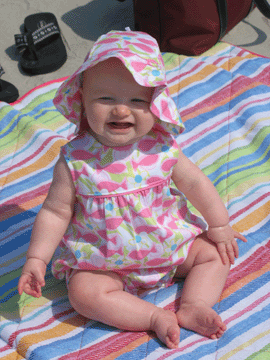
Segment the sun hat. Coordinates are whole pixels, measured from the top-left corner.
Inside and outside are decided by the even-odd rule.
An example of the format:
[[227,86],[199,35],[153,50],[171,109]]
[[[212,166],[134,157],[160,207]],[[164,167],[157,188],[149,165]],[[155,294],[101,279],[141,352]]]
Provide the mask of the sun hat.
[[126,31],[111,31],[104,35],[100,36],[89,53],[87,55],[82,66],[61,85],[57,92],[53,101],[56,107],[68,120],[76,125],[78,132],[82,118],[82,97],[80,89],[82,85],[82,73],[86,70],[94,66],[98,63],[113,57],[119,58],[133,76],[136,82],[142,86],[151,87],[155,88],[150,106],[151,112],[159,118],[158,122],[165,130],[177,135],[183,131],[184,127],[175,103],[170,95],[167,83],[164,64],[156,39],[145,33],[126,29]]

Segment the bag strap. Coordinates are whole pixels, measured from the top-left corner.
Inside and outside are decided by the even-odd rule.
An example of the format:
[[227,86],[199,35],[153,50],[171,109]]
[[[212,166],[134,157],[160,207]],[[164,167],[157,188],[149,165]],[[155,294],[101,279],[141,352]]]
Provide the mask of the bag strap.
[[[217,0],[217,5],[220,21],[220,35],[219,39],[221,39],[226,33],[228,22],[227,1],[228,0]],[[267,0],[252,0],[250,10],[252,10],[255,4],[259,10],[265,17],[270,19],[270,5]]]
[[[219,40],[226,34],[228,23],[228,15],[227,4],[227,0],[217,0],[217,6],[219,15],[220,23],[220,33]],[[254,7],[254,3],[261,2],[266,3],[265,5],[264,3],[264,8],[265,10],[267,5],[269,12],[269,16],[270,14],[270,6],[267,4],[267,0],[253,0],[251,1],[250,12]],[[264,13],[263,11],[263,14],[267,17]]]
[[219,39],[221,39],[225,34],[227,29],[228,21],[227,1],[228,0],[217,0],[217,5],[220,22],[220,34]]
[[270,4],[266,1],[268,0],[254,0],[255,3],[260,12],[266,17],[270,19]]

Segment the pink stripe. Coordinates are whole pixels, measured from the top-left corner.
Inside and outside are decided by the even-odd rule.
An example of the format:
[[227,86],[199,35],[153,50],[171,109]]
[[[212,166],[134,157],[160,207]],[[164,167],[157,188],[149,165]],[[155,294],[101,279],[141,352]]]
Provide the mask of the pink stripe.
[[232,96],[238,93],[240,89],[246,88],[250,85],[254,85],[255,82],[260,82],[268,84],[269,82],[265,82],[265,79],[268,79],[269,71],[269,66],[261,71],[255,78],[248,79],[244,76],[240,76],[238,77],[223,88],[218,91],[212,95],[203,100],[192,107],[190,107],[183,111],[180,109],[182,117],[187,116],[199,110],[203,107],[208,106],[211,104],[215,105],[219,102],[227,98],[230,100]]
[[[243,54],[245,52],[249,53],[258,57],[269,59],[269,57],[259,54],[256,53],[249,50],[246,50],[242,48],[239,46],[236,47],[243,50],[237,54],[237,56],[241,56],[238,54]],[[233,45],[233,44],[226,41],[226,44],[228,44],[232,46],[233,47],[235,47],[235,45]]]
[[[51,180],[50,182],[35,189],[31,190],[31,189],[26,190],[25,193],[21,194],[20,196],[14,197],[13,197],[7,201],[2,205],[1,206],[1,212],[4,208],[5,211],[5,207],[7,208],[6,210],[7,212],[10,208],[10,205],[13,205],[14,209],[19,205],[29,201],[41,195],[43,195],[47,193],[50,186]],[[23,211],[25,210],[23,209],[22,209]]]
[[[203,337],[199,339],[190,343],[185,346],[183,346],[174,350],[171,350],[169,351],[165,354],[155,359],[158,360],[162,360],[167,358],[170,357],[176,353],[180,353],[189,348],[199,343],[202,343],[208,341],[209,339],[205,337]],[[181,358],[181,355],[180,356]]]
[[270,293],[269,293],[264,296],[258,299],[253,303],[244,309],[240,311],[237,310],[237,313],[232,316],[224,321],[225,324],[229,324],[232,321],[238,318],[239,318],[246,313],[249,312],[255,308],[268,298],[270,297]]
[[239,265],[232,270],[230,272],[224,288],[224,290],[228,288],[241,279],[263,268],[269,261],[269,255],[270,241],[264,246],[262,246],[258,249],[249,257]]
[[12,106],[17,104],[21,102],[28,96],[38,89],[43,88],[54,83],[60,83],[64,81],[69,77],[67,76],[62,78],[61,78],[44,83],[34,88],[29,91],[24,95],[14,102],[10,104]]
[[248,210],[266,198],[270,195],[270,192],[267,193],[261,196],[257,199],[245,207],[241,209],[237,212],[231,216],[230,217],[230,221],[234,220],[236,218],[241,215]]
[[127,346],[131,343],[147,334],[146,332],[121,332],[121,333],[113,335],[106,339],[96,344],[80,350],[74,352],[74,353],[62,356],[59,360],[77,360],[79,354],[79,358],[84,359],[91,360],[95,360],[99,359],[100,360],[105,357],[109,355],[122,349]]
[[[5,347],[0,348],[0,352],[4,352],[8,350],[10,350],[13,348],[11,346],[7,345],[3,346]],[[12,350],[16,351],[16,349],[14,349]]]
[[221,56],[223,57],[218,57],[216,61],[213,62],[213,65],[218,66],[216,67],[220,67],[217,65],[225,59],[227,60],[231,58],[230,56]]

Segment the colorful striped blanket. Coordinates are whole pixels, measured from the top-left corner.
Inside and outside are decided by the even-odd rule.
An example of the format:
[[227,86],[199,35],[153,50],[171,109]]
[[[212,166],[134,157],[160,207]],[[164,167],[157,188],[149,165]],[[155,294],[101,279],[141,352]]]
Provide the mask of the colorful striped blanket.
[[[270,278],[269,274],[270,260],[270,159],[270,59],[261,57],[225,43],[221,43],[200,57],[190,57],[164,54],[170,89],[187,129],[178,139],[185,154],[195,162],[214,183],[228,209],[232,226],[247,237],[248,243],[239,242],[240,256],[232,267],[221,298],[215,308],[227,325],[228,330],[220,340],[212,340],[181,328],[180,343],[178,350],[169,350],[161,344],[153,333],[121,331],[85,318],[77,314],[69,304],[65,282],[53,279],[49,268],[46,277],[46,284],[41,298],[35,299],[26,295],[18,296],[17,283],[24,263],[32,226],[50,185],[53,168],[58,156],[60,147],[72,136],[74,129],[55,109],[52,102],[55,92],[63,79],[51,82],[34,89],[14,104],[0,103],[0,215],[1,219],[0,246],[0,292],[0,360],[32,359],[37,360],[109,360],[142,359],[146,360],[199,359],[210,360],[241,359],[270,359]],[[181,281],[168,288],[146,294],[145,299],[166,309],[177,310],[183,282]]]

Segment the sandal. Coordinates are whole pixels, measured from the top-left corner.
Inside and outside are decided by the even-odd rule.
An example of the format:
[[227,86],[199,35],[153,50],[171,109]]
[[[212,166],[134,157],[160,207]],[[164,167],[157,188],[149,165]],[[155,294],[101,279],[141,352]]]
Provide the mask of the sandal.
[[1,79],[1,76],[5,73],[1,65],[0,66],[0,101],[6,102],[7,103],[11,103],[15,101],[16,101],[19,96],[18,89],[12,84],[8,82]]
[[66,62],[67,58],[66,49],[60,34],[60,29],[55,15],[51,13],[37,13],[32,15],[27,16],[24,21],[24,34],[15,35],[15,43],[20,55],[20,65],[24,71],[33,75],[50,73],[57,70]]

